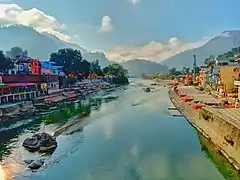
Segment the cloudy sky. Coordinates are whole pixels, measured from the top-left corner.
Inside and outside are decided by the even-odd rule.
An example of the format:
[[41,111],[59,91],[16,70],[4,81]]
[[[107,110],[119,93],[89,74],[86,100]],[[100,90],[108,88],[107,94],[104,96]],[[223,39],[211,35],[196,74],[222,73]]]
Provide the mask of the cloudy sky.
[[21,24],[34,27],[38,32],[49,32],[66,41],[72,41],[90,50],[103,50],[107,55],[109,59],[117,61],[138,58],[142,58],[159,61],[190,48],[194,48],[202,45],[210,38],[221,33],[223,30],[240,29],[240,13],[239,9],[240,5],[240,0],[57,0],[0,0],[0,25],[13,24]]

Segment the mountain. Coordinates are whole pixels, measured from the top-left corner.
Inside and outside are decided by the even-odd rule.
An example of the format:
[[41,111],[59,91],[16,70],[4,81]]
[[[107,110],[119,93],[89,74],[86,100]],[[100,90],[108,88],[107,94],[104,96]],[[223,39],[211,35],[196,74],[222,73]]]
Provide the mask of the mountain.
[[149,60],[139,59],[135,59],[133,60],[129,60],[121,63],[121,65],[128,70],[130,75],[133,76],[141,76],[143,74],[147,75],[151,75],[159,73],[167,73],[168,71],[168,67],[159,63],[154,62]]
[[103,67],[104,67],[110,64],[110,61],[108,60],[103,52],[87,52],[89,53],[84,53],[83,56],[83,58],[91,62],[92,61],[97,60],[98,58],[100,66]]
[[0,28],[0,50],[6,51],[12,48],[13,47],[18,46],[22,48],[27,50],[30,57],[32,57],[37,58],[41,60],[48,60],[51,53],[54,52],[58,51],[58,49],[65,48],[71,48],[80,50],[82,53],[83,58],[85,58],[90,61],[92,61],[98,59],[101,65],[105,66],[109,64],[109,60],[106,58],[104,54],[100,52],[92,53],[76,44],[68,42],[63,41],[56,37],[56,36],[46,33],[40,33],[35,30],[32,28],[20,25],[16,25],[14,26],[4,27]]
[[195,53],[197,60],[197,65],[202,65],[204,64],[204,60],[211,55],[216,56],[223,53],[228,51],[235,47],[237,42],[240,42],[240,30],[234,30],[232,31],[226,31],[222,33],[222,34],[218,36],[213,38],[206,43],[202,46],[194,49],[187,50],[169,58],[161,62],[171,68],[175,67],[176,68],[184,66],[188,67],[192,67],[193,65],[193,56]]

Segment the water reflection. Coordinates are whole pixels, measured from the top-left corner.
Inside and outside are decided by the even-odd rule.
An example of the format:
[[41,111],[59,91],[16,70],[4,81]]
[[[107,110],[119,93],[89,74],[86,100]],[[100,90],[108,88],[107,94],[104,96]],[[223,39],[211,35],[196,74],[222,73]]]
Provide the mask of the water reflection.
[[207,139],[202,135],[198,132],[197,132],[202,149],[202,150],[206,155],[206,156],[209,160],[213,162],[213,163],[226,180],[238,180],[240,179],[240,175],[228,161],[220,152],[212,143],[212,142]]
[[[60,136],[58,140],[60,143],[55,156],[59,157],[58,150],[75,149],[74,154],[67,153],[67,158],[60,157],[60,162],[37,173],[27,178],[36,180],[47,179],[69,179],[73,180],[77,179],[92,180],[98,179],[103,180],[161,180],[189,179],[200,180],[204,179],[208,180],[222,180],[222,176],[215,167],[205,156],[201,149],[195,130],[186,122],[184,118],[174,118],[165,112],[170,103],[167,97],[167,89],[159,87],[158,93],[146,93],[137,87],[131,87],[114,103],[102,105],[99,111],[95,111],[85,122],[90,122],[84,129],[82,133],[71,136],[66,140],[66,136]],[[83,135],[83,138],[78,146],[70,147],[79,142],[79,134]],[[139,100],[143,103],[138,106],[132,107],[132,104]],[[147,101],[140,100],[147,99]]]
[[[47,158],[45,165],[37,172],[33,173],[22,168],[17,172],[11,174],[17,174],[16,179],[32,179],[30,180],[60,179],[79,180],[77,179],[92,180],[176,180],[180,179],[189,180],[223,180],[225,176],[223,176],[212,162],[206,157],[206,153],[202,152],[202,141],[200,138],[201,146],[195,131],[187,122],[183,117],[175,118],[166,113],[167,107],[171,106],[167,93],[168,89],[160,86],[156,87],[156,91],[151,93],[145,93],[141,88],[149,83],[145,81],[134,82],[134,85],[125,90],[104,93],[98,96],[91,97],[87,103],[80,102],[72,105],[66,105],[66,107],[40,118],[39,122],[25,129],[15,137],[15,146],[18,151],[10,150],[10,155],[4,155],[5,163],[9,165],[9,157],[13,158],[16,153],[23,154],[27,152],[20,148],[19,142],[31,132],[25,130],[30,129],[35,126],[39,129],[45,124],[45,130],[49,132],[54,130],[66,121],[74,121],[80,113],[84,107],[91,112],[89,117],[83,121],[76,123],[69,131],[84,126],[83,132],[80,132],[69,135],[64,134],[57,137],[59,146],[53,154]],[[132,106],[135,102],[140,102],[138,106]],[[9,141],[14,141],[9,139],[8,144],[13,145]],[[13,169],[9,168],[6,170],[10,171]]]
[[5,172],[4,171],[1,165],[0,166],[0,180],[6,180]]
[[[18,121],[13,124],[7,122],[3,124],[0,129],[0,158],[2,166],[1,167],[0,172],[2,176],[4,175],[9,178],[23,170],[26,166],[22,163],[24,159],[27,159],[35,155],[30,153],[29,153],[22,148],[21,144],[24,139],[32,134],[37,132],[44,131],[52,133],[59,127],[65,123],[70,121],[74,121],[75,119],[79,118],[79,115],[85,112],[89,112],[90,117],[91,113],[97,110],[101,107],[102,103],[109,103],[113,101],[117,100],[118,96],[116,93],[108,92],[104,92],[104,97],[100,99],[98,95],[89,97],[84,100],[70,104],[64,104],[57,110],[50,112],[46,114],[39,115],[30,119]],[[57,158],[53,154],[53,158],[48,162],[47,166],[51,166],[51,164],[56,163]],[[73,147],[73,142],[77,146],[78,143],[71,141],[71,145],[72,149],[70,151],[71,153],[75,151]],[[66,148],[59,148],[58,152],[61,156],[61,152],[66,151]],[[53,162],[54,156],[55,160]],[[0,180],[2,178],[0,175]]]

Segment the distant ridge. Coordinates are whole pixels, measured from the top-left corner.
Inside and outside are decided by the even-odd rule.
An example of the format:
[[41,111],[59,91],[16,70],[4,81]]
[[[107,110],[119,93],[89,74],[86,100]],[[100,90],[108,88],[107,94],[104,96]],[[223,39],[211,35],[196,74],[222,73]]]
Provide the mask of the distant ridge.
[[202,65],[204,64],[204,60],[211,55],[216,56],[220,54],[228,51],[235,47],[237,42],[240,42],[240,30],[228,30],[230,31],[225,31],[221,34],[220,35],[213,38],[206,43],[202,46],[198,48],[190,49],[169,58],[163,61],[162,63],[166,65],[170,68],[179,68],[183,66],[190,67],[192,67],[193,61],[193,55],[195,54],[197,58],[197,65]]
[[141,59],[133,59],[135,60],[130,60],[122,62],[121,65],[129,71],[129,75],[132,76],[142,76],[143,74],[147,75],[151,75],[159,73],[160,74],[169,72],[168,71],[168,67],[159,63],[154,62],[149,60]]
[[13,47],[18,46],[28,51],[29,56],[37,58],[41,60],[48,60],[51,53],[54,52],[58,51],[58,49],[65,48],[71,48],[80,50],[82,52],[83,58],[85,58],[90,61],[92,61],[98,59],[100,63],[101,66],[105,66],[109,64],[109,60],[106,58],[104,53],[100,52],[92,53],[76,44],[75,43],[67,42],[61,40],[55,36],[51,34],[47,33],[40,33],[33,29],[33,28],[21,25],[16,25],[12,26],[5,26],[0,28],[0,50],[6,51],[12,48]]

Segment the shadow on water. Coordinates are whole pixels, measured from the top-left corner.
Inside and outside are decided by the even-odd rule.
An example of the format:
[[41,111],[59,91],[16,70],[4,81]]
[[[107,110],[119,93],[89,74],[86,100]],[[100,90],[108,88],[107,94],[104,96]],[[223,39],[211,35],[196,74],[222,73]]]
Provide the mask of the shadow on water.
[[240,180],[240,176],[238,172],[235,169],[221,153],[217,148],[217,147],[213,145],[211,141],[204,137],[201,133],[197,132],[198,137],[201,145],[202,150],[205,154],[207,158],[211,161],[226,180]]

